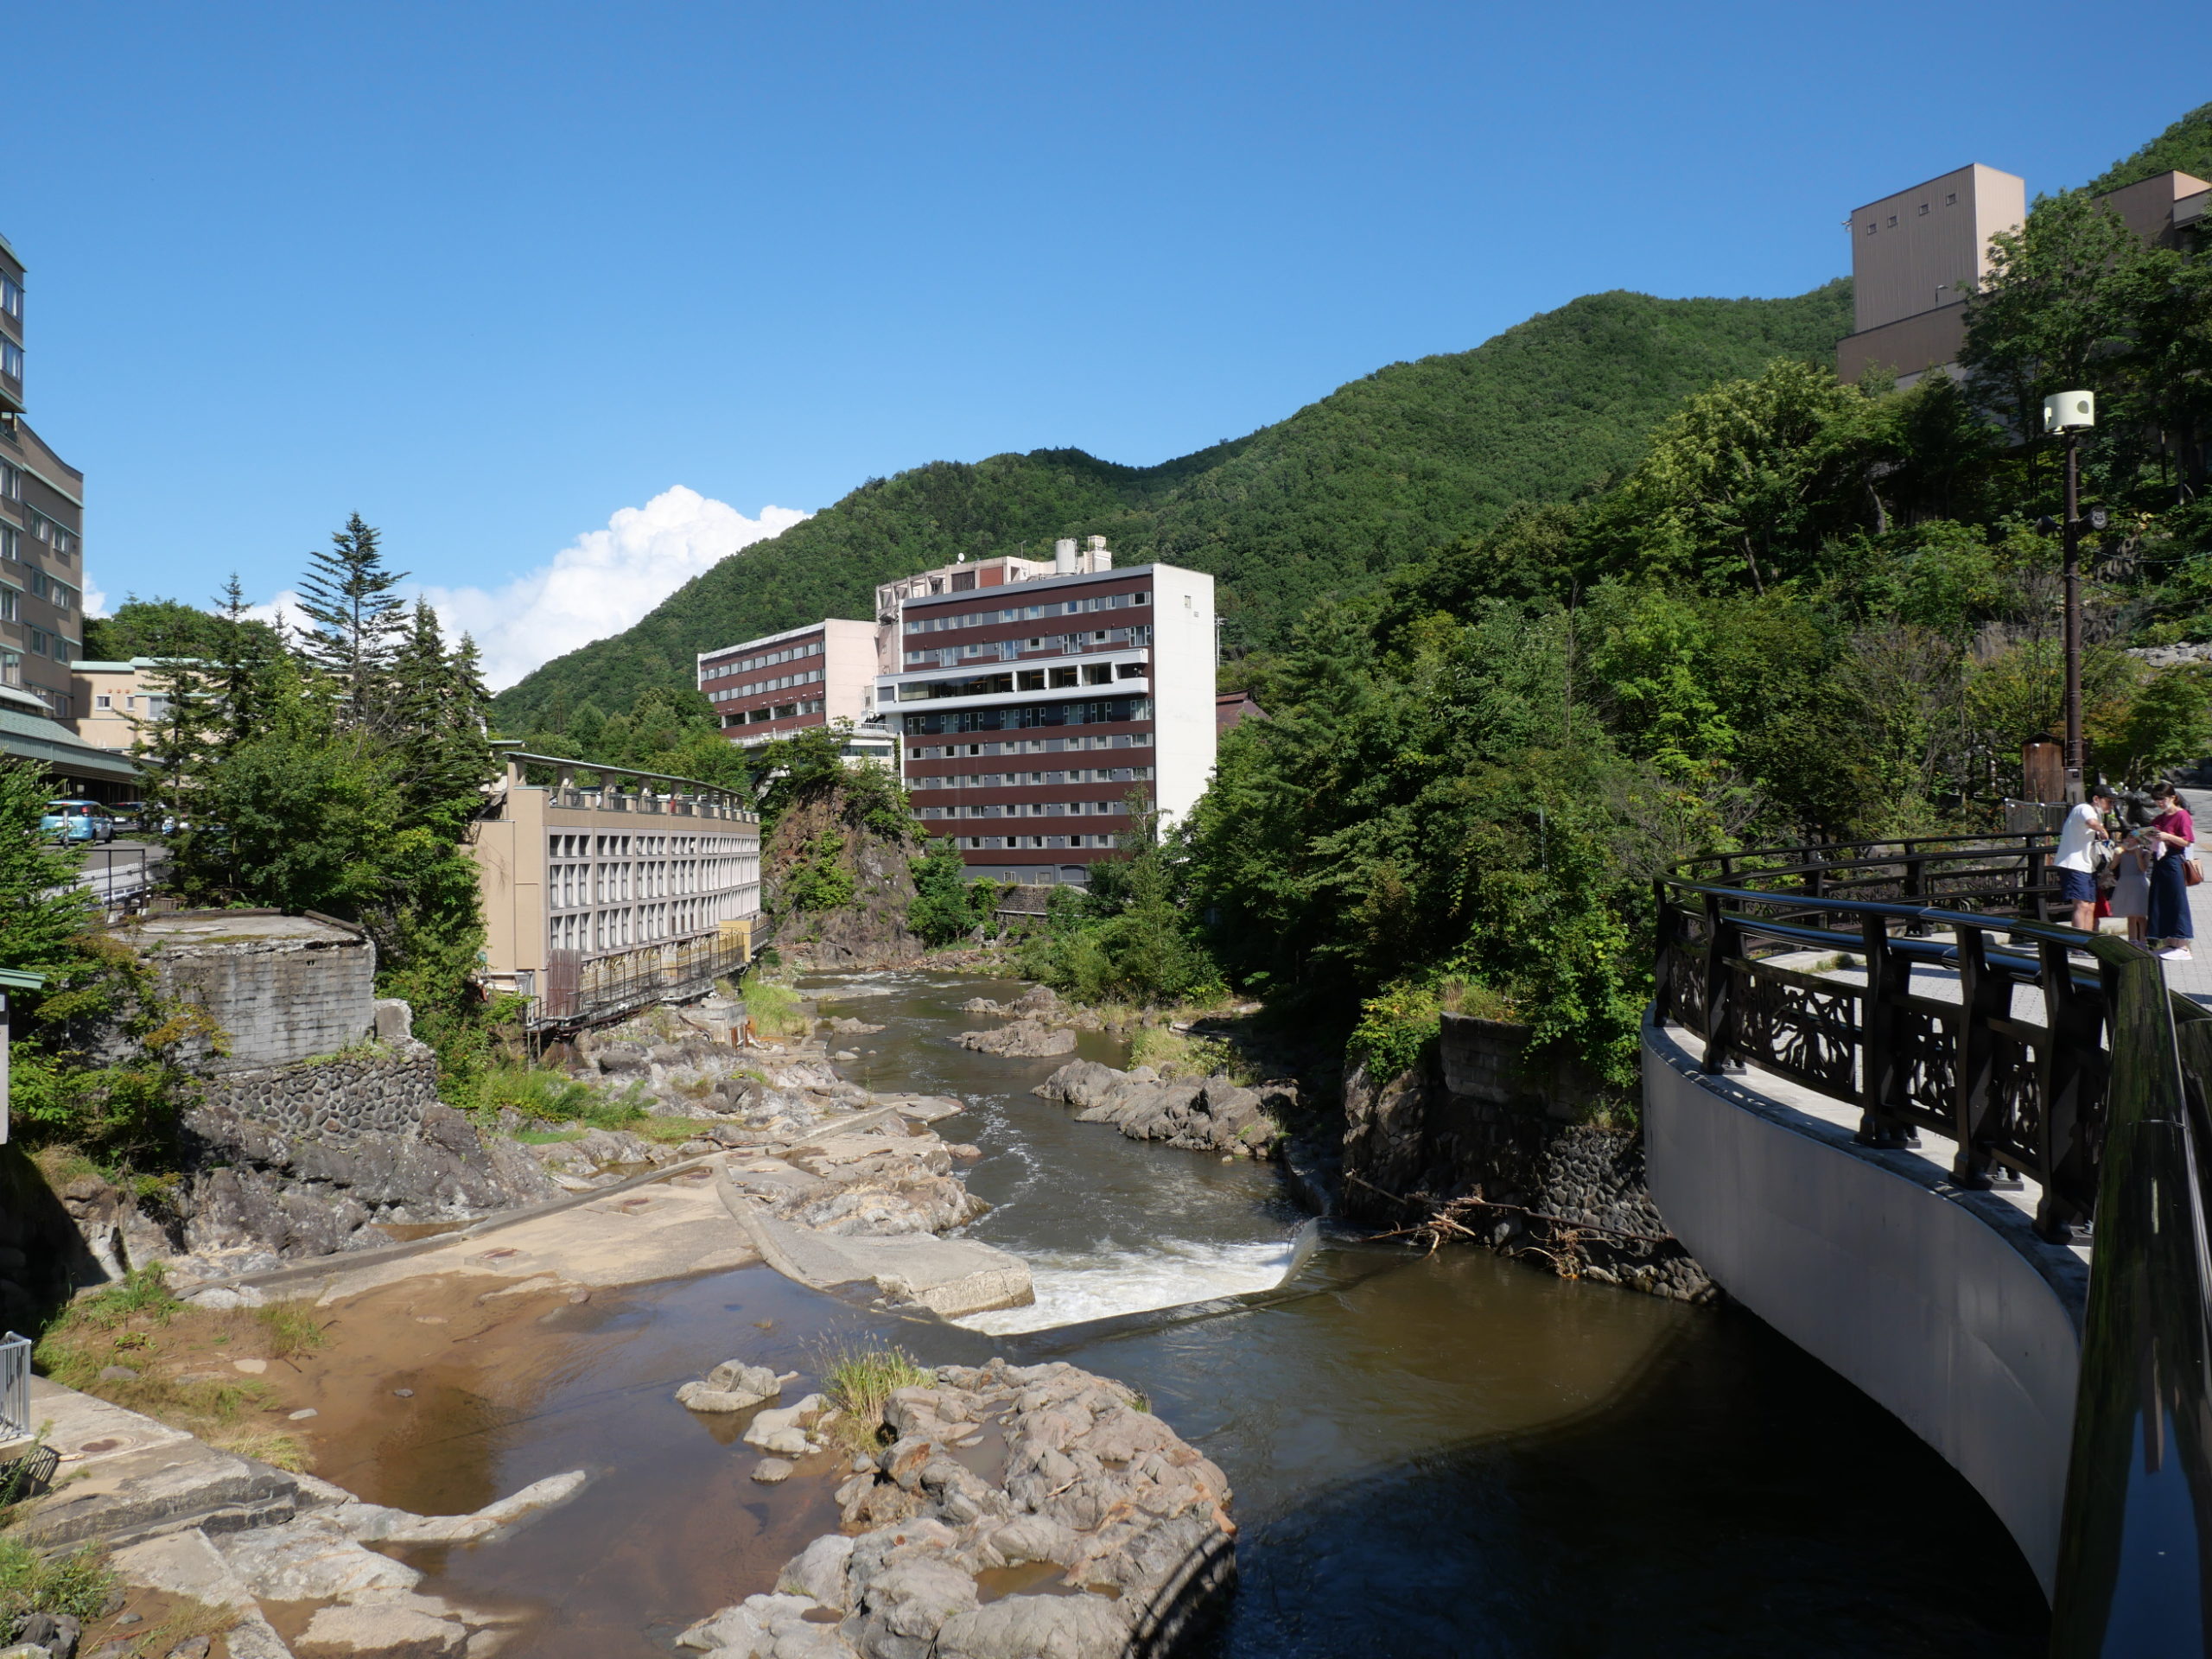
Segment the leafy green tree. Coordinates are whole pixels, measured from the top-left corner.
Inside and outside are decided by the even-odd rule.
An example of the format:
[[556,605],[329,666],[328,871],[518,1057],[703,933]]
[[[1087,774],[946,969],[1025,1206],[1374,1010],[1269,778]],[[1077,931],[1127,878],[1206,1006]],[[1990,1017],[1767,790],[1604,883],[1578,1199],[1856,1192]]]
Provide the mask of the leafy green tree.
[[1867,484],[1880,450],[1864,391],[1839,384],[1826,368],[1781,359],[1752,379],[1727,382],[1691,397],[1655,435],[1649,454],[1609,505],[1609,539],[1637,547],[1645,569],[1694,575],[1707,587],[1738,576],[1755,591],[1812,569],[1824,537],[1865,524],[1876,505]]
[[964,862],[950,837],[930,836],[925,838],[925,855],[909,864],[918,893],[909,911],[908,928],[931,947],[944,947],[968,936],[984,917],[976,911],[976,890],[967,879]]
[[1992,237],[1989,275],[1968,289],[1961,362],[1985,406],[2021,434],[2040,434],[2042,398],[2058,391],[2098,387],[2109,373],[2122,373],[2132,345],[2130,296],[2139,287],[2150,251],[2113,211],[2080,192],[2038,199],[2020,229]]
[[[208,1041],[214,1033],[203,1014],[160,999],[149,972],[135,955],[99,930],[86,893],[74,885],[81,858],[47,840],[37,827],[51,791],[42,769],[32,762],[0,759],[0,967],[41,976],[36,990],[11,991],[10,1112],[14,1138],[32,1145],[58,1142],[78,1147],[114,1164],[155,1169],[173,1164],[175,1117],[189,1084],[173,1064],[176,1052],[189,1040]],[[118,1058],[129,1046],[136,1056]]]
[[2112,777],[2142,785],[2212,753],[2212,700],[2202,672],[2191,669],[2174,669],[2153,676],[2128,698],[2102,734],[2093,732],[2094,757]]

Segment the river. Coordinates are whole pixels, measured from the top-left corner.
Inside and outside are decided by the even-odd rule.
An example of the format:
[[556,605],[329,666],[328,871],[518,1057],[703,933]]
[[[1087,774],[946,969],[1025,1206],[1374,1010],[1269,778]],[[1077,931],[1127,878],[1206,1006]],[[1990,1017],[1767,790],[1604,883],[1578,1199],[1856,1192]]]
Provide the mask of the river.
[[[835,1525],[823,1480],[758,1488],[734,1430],[673,1406],[672,1386],[732,1354],[810,1373],[830,1342],[882,1334],[931,1363],[1061,1358],[1129,1382],[1235,1484],[1241,1585],[1208,1651],[1224,1659],[1337,1656],[2026,1656],[2044,1651],[2048,1624],[2033,1577],[1980,1497],[1894,1419],[1741,1310],[1692,1308],[1601,1286],[1572,1284],[1471,1249],[1426,1256],[1314,1226],[1275,1169],[1131,1141],[1027,1092],[1059,1062],[1006,1060],[957,1048],[963,1000],[1015,994],[1010,982],[937,973],[815,982],[826,1010],[883,1024],[840,1069],[870,1087],[961,1095],[972,1109],[937,1127],[983,1149],[969,1180],[995,1207],[971,1232],[1031,1261],[1039,1304],[951,1327],[798,1291],[762,1267],[649,1287],[546,1314],[527,1344],[410,1376],[417,1407],[404,1427],[365,1440],[321,1470],[378,1501],[461,1510],[565,1467],[594,1471],[586,1497],[512,1540],[473,1549],[410,1552],[437,1591],[532,1616],[508,1654],[534,1659],[645,1659],[692,1619],[758,1588],[809,1538]],[[1109,1039],[1086,1034],[1080,1053],[1118,1060]]]

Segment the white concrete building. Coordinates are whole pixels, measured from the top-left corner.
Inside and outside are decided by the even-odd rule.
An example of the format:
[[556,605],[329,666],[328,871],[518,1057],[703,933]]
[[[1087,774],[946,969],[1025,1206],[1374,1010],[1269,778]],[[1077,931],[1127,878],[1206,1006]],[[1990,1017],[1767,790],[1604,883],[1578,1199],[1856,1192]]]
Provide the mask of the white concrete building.
[[1166,823],[1186,814],[1208,784],[1216,754],[1214,602],[1211,576],[1163,564],[1116,569],[1101,537],[1083,550],[1062,540],[1050,575],[1007,570],[984,583],[980,568],[925,573],[882,590],[885,667],[875,685],[874,706],[899,743],[902,773],[929,831],[954,839],[972,874],[1016,882],[1084,882],[1090,864],[1111,855],[1134,791],[1151,799]]

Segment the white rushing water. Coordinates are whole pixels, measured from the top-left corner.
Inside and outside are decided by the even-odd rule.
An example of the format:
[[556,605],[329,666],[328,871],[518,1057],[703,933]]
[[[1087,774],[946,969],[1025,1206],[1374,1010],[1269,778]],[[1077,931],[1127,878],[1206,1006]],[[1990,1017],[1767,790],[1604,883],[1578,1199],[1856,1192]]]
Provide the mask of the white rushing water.
[[1305,1231],[1270,1242],[1211,1244],[1162,1238],[1144,1250],[1024,1254],[1031,1270],[1037,1300],[1032,1305],[974,1314],[951,1321],[970,1330],[996,1335],[1039,1331],[1119,1315],[1173,1307],[1274,1287],[1293,1271],[1304,1254]]

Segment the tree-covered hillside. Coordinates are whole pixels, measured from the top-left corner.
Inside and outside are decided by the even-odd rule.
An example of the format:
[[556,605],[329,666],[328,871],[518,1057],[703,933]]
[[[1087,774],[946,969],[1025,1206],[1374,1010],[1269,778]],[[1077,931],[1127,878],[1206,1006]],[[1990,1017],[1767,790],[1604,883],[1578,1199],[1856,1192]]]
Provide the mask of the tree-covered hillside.
[[1850,326],[1850,286],[1840,281],[1793,299],[1662,300],[1622,291],[1583,297],[1502,334],[1474,350],[1388,366],[1250,435],[1148,468],[1122,467],[1071,449],[1000,455],[976,463],[938,462],[865,485],[805,523],[729,557],[678,591],[631,630],[550,662],[498,699],[497,717],[507,730],[561,726],[588,700],[605,713],[625,709],[645,686],[691,684],[695,652],[831,615],[868,616],[875,583],[966,554],[1046,553],[1055,537],[1105,534],[1123,562],[1163,559],[1215,574],[1231,644],[1278,646],[1321,595],[1362,592],[1409,559],[1497,524],[1514,502],[1567,499],[1622,475],[1642,458],[1649,430],[1688,394],[1757,371],[1777,356],[1823,361]]
[[2088,194],[2095,194],[2112,191],[2171,169],[2212,181],[2212,104],[2206,104],[2180,118],[2154,138],[2083,188]]

